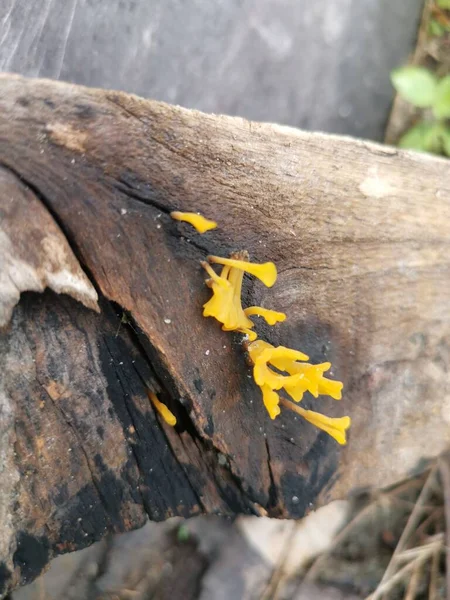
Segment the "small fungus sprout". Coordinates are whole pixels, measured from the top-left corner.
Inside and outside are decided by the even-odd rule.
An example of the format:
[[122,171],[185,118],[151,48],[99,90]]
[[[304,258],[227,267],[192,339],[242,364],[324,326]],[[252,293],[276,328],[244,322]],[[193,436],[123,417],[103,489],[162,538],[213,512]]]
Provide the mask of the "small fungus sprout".
[[173,219],[191,224],[198,232],[202,234],[217,227],[217,223],[214,221],[208,219],[197,213],[187,212],[174,211],[169,214]]
[[158,412],[167,424],[171,426],[175,426],[177,422],[175,415],[169,410],[169,408],[158,399],[155,393],[148,391],[147,393],[150,400],[153,405]]

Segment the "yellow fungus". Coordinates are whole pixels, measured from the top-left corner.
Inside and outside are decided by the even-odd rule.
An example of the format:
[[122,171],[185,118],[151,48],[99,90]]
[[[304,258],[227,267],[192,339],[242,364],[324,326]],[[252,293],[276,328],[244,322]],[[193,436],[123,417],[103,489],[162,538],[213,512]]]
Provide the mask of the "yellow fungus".
[[274,391],[267,385],[263,385],[261,388],[263,398],[263,402],[267,411],[268,411],[269,415],[272,420],[276,418],[280,413],[279,401],[280,401],[279,395]]
[[249,317],[254,315],[262,317],[270,326],[275,325],[276,323],[285,321],[286,317],[284,313],[256,306],[252,306],[245,309],[244,310],[245,315]]
[[263,282],[268,287],[272,287],[277,279],[277,273],[276,266],[271,262],[259,264],[233,258],[226,258],[215,256],[208,256],[208,261],[210,262],[228,266],[248,273],[255,276]]
[[340,445],[346,445],[346,430],[351,426],[351,420],[348,416],[337,418],[332,418],[310,410],[306,410],[299,406],[294,404],[282,397],[280,400],[283,406],[299,414],[309,422],[325,432],[336,440]]
[[304,378],[304,374],[300,373],[292,376],[288,376],[277,373],[268,366],[267,362],[262,359],[258,359],[255,363],[253,373],[255,381],[259,386],[266,384],[270,385],[271,389],[278,390],[286,387],[287,386],[294,387],[300,383]]
[[273,346],[264,340],[259,339],[253,343],[249,344],[247,348],[247,351],[253,363],[257,360],[256,359],[261,353],[264,349],[269,348],[273,348]]
[[202,216],[196,213],[188,212],[173,211],[169,214],[173,219],[191,224],[198,232],[202,234],[217,227],[217,223]]
[[151,401],[153,405],[164,420],[168,424],[171,426],[175,426],[177,422],[175,415],[170,411],[168,407],[161,402],[157,397],[155,393],[148,391],[148,396]]
[[264,404],[271,418],[276,418],[280,411],[279,404],[293,410],[310,422],[325,431],[341,444],[346,444],[345,430],[350,426],[350,417],[332,418],[298,407],[286,399],[279,396],[277,391],[283,389],[288,393],[295,402],[299,402],[306,390],[316,397],[320,394],[326,394],[336,399],[340,399],[343,383],[326,379],[322,376],[332,365],[328,362],[316,365],[298,361],[308,361],[308,356],[299,351],[282,346],[276,347],[260,339],[248,344],[248,352],[254,365],[253,374],[256,383],[261,389]]
[[249,341],[252,342],[256,340],[257,338],[257,333],[251,330],[246,328],[243,328],[238,330],[239,332],[244,334],[247,335]]
[[299,351],[282,346],[274,347],[270,345],[264,349],[259,356],[258,359],[264,362],[269,362],[276,361],[277,359],[291,362],[298,361],[303,361],[308,360],[309,357],[305,354]]
[[230,259],[223,259],[219,257],[208,257],[211,262],[223,263],[220,275],[215,272],[210,264],[204,261],[201,264],[210,277],[205,283],[212,289],[213,295],[204,305],[203,316],[216,318],[222,325],[223,331],[238,331],[247,335],[250,341],[256,340],[257,334],[252,331],[254,324],[248,317],[252,315],[262,315],[270,325],[284,320],[286,316],[282,313],[259,307],[250,307],[244,310],[241,301],[242,287],[244,272],[258,272],[260,279],[272,285],[276,277],[276,269],[272,262],[261,265],[254,264],[247,261],[248,255],[246,251],[233,253]]
[[210,276],[207,285],[212,288],[213,293],[212,297],[204,304],[203,316],[207,317],[211,316],[217,319],[222,325],[222,329],[226,331],[245,330],[252,329],[254,325],[250,319],[244,313],[241,302],[241,294],[243,275],[243,271],[224,266],[220,276],[216,274],[210,265],[202,261],[202,265]]
[[[321,395],[328,395],[337,400],[341,399],[343,383],[327,379],[323,375],[332,365],[328,362],[316,365],[300,361],[309,360],[305,354],[282,346],[275,348],[266,342],[259,340],[253,344],[249,345],[248,350],[251,358],[255,365],[254,370],[255,380],[258,385],[266,378],[271,384],[273,389],[283,389],[297,402],[301,400],[305,391],[309,391],[315,398]],[[287,372],[289,376],[278,374],[269,367],[271,366],[282,372]]]

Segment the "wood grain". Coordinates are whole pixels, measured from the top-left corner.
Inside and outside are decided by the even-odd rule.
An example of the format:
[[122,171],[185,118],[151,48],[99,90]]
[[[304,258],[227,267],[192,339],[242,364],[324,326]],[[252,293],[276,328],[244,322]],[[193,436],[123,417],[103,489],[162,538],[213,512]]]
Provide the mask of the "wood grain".
[[[114,92],[92,90],[67,84],[4,75],[0,77],[0,165],[49,210],[99,294],[100,315],[71,299],[53,294],[25,294],[2,338],[2,398],[0,451],[5,456],[0,507],[7,520],[0,532],[5,587],[35,576],[52,554],[80,547],[112,531],[138,527],[146,518],[161,519],[177,514],[253,512],[283,517],[300,517],[311,508],[364,486],[387,486],[420,467],[426,459],[439,453],[449,442],[450,165],[447,161],[358,141],[191,111]],[[305,399],[306,406],[334,416],[349,414],[353,421],[348,446],[343,449],[313,427],[286,414],[272,423],[265,413],[239,338],[223,332],[213,320],[202,318],[201,307],[208,295],[199,261],[211,253],[224,255],[245,248],[256,261],[274,260],[280,273],[276,285],[269,290],[251,280],[245,283],[245,300],[288,313],[288,321],[273,329],[258,326],[259,333],[271,342],[305,350],[315,361],[332,360],[334,377],[345,381],[343,401]],[[168,216],[173,209],[199,211],[220,223],[218,229],[201,236]],[[179,427],[173,430],[160,423],[146,399],[146,388],[155,389],[179,417]]]

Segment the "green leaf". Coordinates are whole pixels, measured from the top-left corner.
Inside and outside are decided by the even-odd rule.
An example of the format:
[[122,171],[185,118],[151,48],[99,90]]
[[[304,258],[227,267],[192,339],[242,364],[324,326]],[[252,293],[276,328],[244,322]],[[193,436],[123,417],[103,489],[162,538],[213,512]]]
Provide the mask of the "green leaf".
[[442,124],[433,122],[420,122],[407,131],[400,140],[398,145],[402,148],[410,149],[438,154],[442,153],[442,132],[443,128]]
[[182,524],[181,524],[178,529],[177,534],[177,540],[182,543],[188,541],[190,537],[190,532],[186,525]]
[[446,29],[441,23],[434,19],[430,19],[428,29],[429,35],[433,36],[434,37],[440,37],[444,35],[446,31]]
[[449,9],[450,11],[450,0],[436,0],[436,3],[438,7],[444,9]]
[[441,119],[450,118],[450,75],[447,75],[440,80],[437,85],[435,96],[433,103],[433,112],[437,119]]
[[450,128],[446,127],[448,128],[444,128],[441,134],[443,151],[446,156],[450,157]]
[[391,71],[391,80],[394,87],[403,98],[415,106],[423,108],[431,106],[433,102],[437,83],[436,76],[424,67],[406,66]]
[[423,151],[427,151],[425,140],[431,129],[431,125],[427,123],[420,122],[408,130],[401,138],[398,143],[399,147],[403,148]]

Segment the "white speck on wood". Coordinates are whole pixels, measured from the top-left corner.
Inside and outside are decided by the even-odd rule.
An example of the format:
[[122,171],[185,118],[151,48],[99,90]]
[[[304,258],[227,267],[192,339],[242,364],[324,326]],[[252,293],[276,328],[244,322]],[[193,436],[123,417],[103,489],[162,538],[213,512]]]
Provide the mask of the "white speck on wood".
[[390,183],[386,179],[385,177],[379,175],[377,167],[371,167],[367,176],[360,185],[359,189],[363,195],[369,198],[374,198],[378,199],[390,196],[394,191]]

